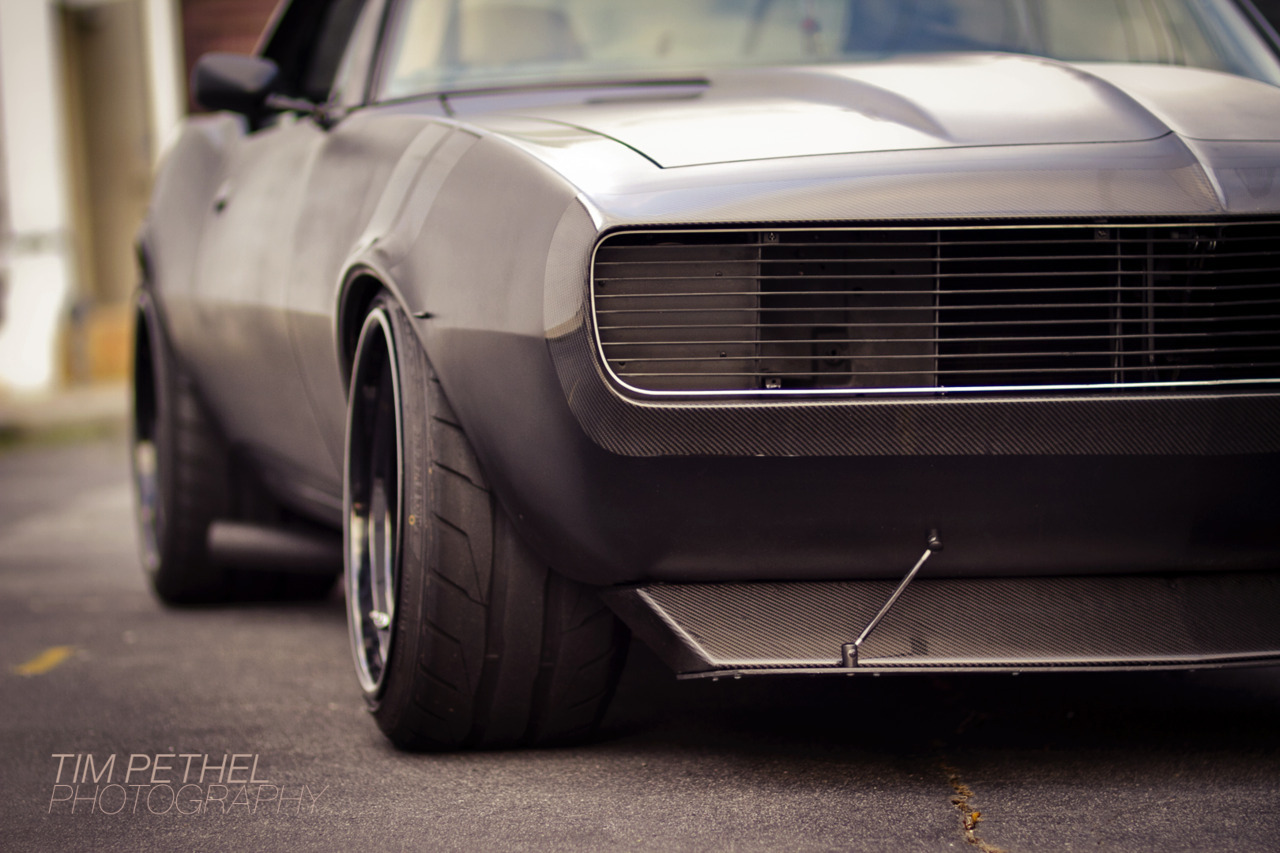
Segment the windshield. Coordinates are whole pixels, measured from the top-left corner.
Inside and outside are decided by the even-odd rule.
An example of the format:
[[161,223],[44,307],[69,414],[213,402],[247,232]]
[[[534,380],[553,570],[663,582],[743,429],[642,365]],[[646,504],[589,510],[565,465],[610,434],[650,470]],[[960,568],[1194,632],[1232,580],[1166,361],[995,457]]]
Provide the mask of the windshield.
[[1280,67],[1273,52],[1231,0],[643,0],[405,0],[399,5],[380,84],[381,98],[392,99],[434,92],[621,78],[683,76],[733,66],[871,61],[897,55],[961,51],[1006,51],[1078,62],[1127,62],[1181,65],[1225,71],[1280,85]]

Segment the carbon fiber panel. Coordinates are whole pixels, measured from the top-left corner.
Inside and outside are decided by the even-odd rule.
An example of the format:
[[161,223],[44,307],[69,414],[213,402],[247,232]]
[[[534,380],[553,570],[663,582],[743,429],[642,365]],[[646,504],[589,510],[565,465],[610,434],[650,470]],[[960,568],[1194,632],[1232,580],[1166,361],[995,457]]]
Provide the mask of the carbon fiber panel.
[[[1149,665],[1208,665],[1280,658],[1280,575],[1239,573],[1174,577],[1114,577],[920,580],[912,585],[862,647],[859,669],[1026,669],[1062,667],[1121,668]],[[859,582],[657,585],[609,593],[608,602],[683,675],[703,672],[784,669],[843,671],[840,648],[855,639],[896,585],[891,581]]]

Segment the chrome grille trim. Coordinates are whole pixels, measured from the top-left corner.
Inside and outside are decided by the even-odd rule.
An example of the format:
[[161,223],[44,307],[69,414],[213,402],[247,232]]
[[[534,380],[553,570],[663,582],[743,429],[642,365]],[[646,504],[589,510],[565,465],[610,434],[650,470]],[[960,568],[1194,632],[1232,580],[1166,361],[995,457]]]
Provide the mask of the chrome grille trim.
[[1280,383],[1280,248],[1280,220],[1234,219],[1223,221],[1067,223],[617,231],[599,240],[592,257],[590,301],[598,356],[612,380],[637,395],[660,397],[888,395],[1266,386]]

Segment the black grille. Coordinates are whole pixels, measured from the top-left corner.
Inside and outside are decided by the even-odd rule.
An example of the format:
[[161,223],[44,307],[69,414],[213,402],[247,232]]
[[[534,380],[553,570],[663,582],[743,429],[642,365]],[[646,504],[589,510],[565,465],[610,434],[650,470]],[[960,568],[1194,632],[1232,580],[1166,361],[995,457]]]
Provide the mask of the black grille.
[[623,383],[645,392],[690,392],[956,390],[1270,381],[1280,377],[1280,221],[1231,221],[1214,223],[1005,225],[615,233],[599,244],[593,267],[593,298],[599,341],[609,368]]

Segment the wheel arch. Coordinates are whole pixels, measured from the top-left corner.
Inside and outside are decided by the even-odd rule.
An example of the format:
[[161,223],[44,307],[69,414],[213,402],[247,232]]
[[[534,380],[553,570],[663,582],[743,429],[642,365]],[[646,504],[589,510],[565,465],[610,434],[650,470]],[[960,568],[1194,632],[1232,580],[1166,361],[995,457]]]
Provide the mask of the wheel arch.
[[[363,261],[351,265],[342,276],[335,313],[336,350],[341,380],[345,391],[349,392],[353,366],[361,330],[371,306],[380,294],[387,293],[411,319],[416,316],[404,294],[393,278],[377,267]],[[426,342],[419,340],[420,345]]]
[[[145,417],[154,417],[157,403],[157,393],[154,381],[154,348],[153,336],[159,333],[153,301],[145,287],[140,287],[135,295],[131,338],[132,350],[131,373],[130,377],[132,389],[131,403],[135,433],[140,420]],[[140,383],[139,376],[148,376],[148,381]]]
[[344,275],[336,311],[336,350],[338,357],[340,375],[344,389],[349,389],[355,355],[364,320],[372,304],[381,292],[393,292],[392,288],[387,287],[382,278],[367,267],[357,266]]

